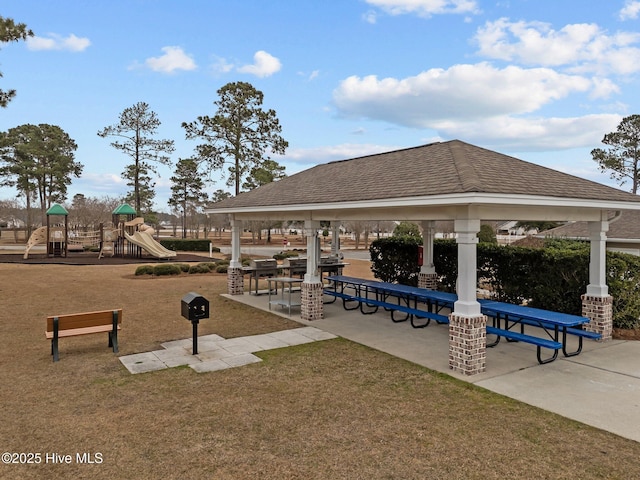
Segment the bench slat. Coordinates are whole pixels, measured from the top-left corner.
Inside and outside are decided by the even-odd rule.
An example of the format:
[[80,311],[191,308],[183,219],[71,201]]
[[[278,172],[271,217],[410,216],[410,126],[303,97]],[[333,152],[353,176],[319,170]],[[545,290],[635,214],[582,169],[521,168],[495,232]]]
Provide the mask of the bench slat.
[[501,329],[490,326],[486,326],[486,332],[490,334],[494,334],[499,336],[540,346],[546,348],[557,350],[562,348],[562,343],[551,340],[519,333],[514,331]]
[[112,323],[113,315],[113,311],[118,311],[118,324],[122,324],[122,309],[100,311],[52,316],[47,316],[47,332],[53,332],[53,320],[56,316],[59,320],[59,331],[68,330],[79,329],[107,324],[109,327]]
[[[486,326],[486,334],[493,334],[498,336],[497,342],[487,346],[491,347],[496,346],[501,336],[505,338],[532,344],[537,346],[537,359],[540,364],[545,364],[554,361],[557,357],[559,349],[563,348],[562,343],[551,340],[523,334],[509,330],[505,330],[490,326]],[[553,350],[553,356],[543,360],[541,357],[541,348],[545,348]]]
[[[107,332],[112,332],[112,325],[103,325],[101,326],[97,326],[80,328],[71,330],[60,330],[58,336],[59,338],[80,335],[96,333]],[[49,332],[45,332],[47,339],[52,339],[54,336],[54,332],[53,331]],[[121,330],[121,325],[118,325],[118,330]]]
[[387,302],[355,296],[335,291],[326,288],[323,293],[330,295],[349,301],[356,301],[371,306],[375,306],[385,308],[389,310],[394,310],[421,318],[426,318],[435,320],[439,323],[450,323],[446,316],[426,311]]

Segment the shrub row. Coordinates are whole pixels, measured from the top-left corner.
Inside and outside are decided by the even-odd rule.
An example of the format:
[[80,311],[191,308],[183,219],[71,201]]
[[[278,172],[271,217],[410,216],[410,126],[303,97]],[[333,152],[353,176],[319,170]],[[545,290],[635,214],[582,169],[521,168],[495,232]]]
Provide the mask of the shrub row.
[[188,264],[169,264],[147,265],[140,266],[135,270],[135,276],[148,275],[162,276],[165,275],[179,275],[183,273],[191,274],[200,273],[209,273],[213,272],[218,273],[226,273],[229,262],[224,260],[213,262],[205,262],[192,265]]
[[[197,251],[208,252],[210,247],[211,241],[206,239],[161,239],[160,244],[169,250],[178,251]],[[219,247],[213,247],[211,251],[220,252]]]
[[[581,314],[581,295],[585,293],[588,282],[590,253],[588,242],[547,241],[543,249],[506,246],[479,242],[477,251],[478,283],[492,291],[497,300],[517,304],[527,302],[529,306],[577,315]],[[616,252],[607,252],[607,280],[610,295],[614,297],[613,312],[613,325],[617,328],[640,328],[640,257]],[[370,247],[373,274],[382,280],[417,286],[419,268],[417,261],[421,239],[412,237],[393,237],[374,241]],[[434,245],[434,265],[439,277],[439,289],[450,292],[455,291],[457,272],[457,244],[450,240],[435,240]]]

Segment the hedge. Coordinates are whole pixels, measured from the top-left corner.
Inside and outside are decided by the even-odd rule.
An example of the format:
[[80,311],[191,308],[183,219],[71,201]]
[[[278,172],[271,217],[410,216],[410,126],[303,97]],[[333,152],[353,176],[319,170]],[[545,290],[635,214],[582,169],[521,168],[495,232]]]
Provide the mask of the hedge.
[[[590,253],[588,242],[551,241],[546,243],[543,249],[496,245],[488,243],[479,243],[477,249],[478,283],[492,291],[496,300],[519,304],[526,302],[529,306],[581,316],[581,295],[585,294],[588,283]],[[606,252],[607,281],[610,295],[614,297],[613,310],[613,327],[618,328],[640,328],[640,257],[616,252]],[[418,250],[421,240],[410,237],[392,237],[374,241],[370,247],[373,273],[375,277],[385,281],[416,285],[419,271],[417,263]],[[434,265],[439,277],[439,290],[455,292],[457,273],[457,246],[454,240],[435,240],[434,245]]]
[[[160,244],[166,248],[173,251],[199,251],[208,252],[210,247],[211,241],[206,239],[161,239]],[[213,247],[211,251],[220,252],[219,247]]]

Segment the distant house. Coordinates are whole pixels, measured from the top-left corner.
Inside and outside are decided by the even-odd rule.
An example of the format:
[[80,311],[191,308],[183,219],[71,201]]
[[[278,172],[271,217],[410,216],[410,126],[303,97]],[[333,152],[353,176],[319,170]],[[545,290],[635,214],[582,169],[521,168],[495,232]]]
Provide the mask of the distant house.
[[[611,212],[611,220],[607,237],[606,245],[608,250],[628,253],[640,256],[640,211],[630,210],[625,210],[620,214],[619,218],[614,217],[614,212]],[[570,222],[562,226],[539,233],[536,237],[543,238],[550,237],[589,241],[589,234],[586,222]]]

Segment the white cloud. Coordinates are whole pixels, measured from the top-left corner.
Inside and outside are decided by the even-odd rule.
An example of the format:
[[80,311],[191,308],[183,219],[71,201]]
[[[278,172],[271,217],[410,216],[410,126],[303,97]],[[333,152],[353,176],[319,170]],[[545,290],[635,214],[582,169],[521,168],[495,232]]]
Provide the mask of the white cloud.
[[478,53],[484,57],[507,61],[514,61],[526,65],[536,65],[552,67],[565,67],[574,72],[611,72],[625,74],[640,71],[640,49],[633,45],[640,44],[640,33],[620,32],[610,36],[596,24],[570,24],[557,31],[552,29],[549,24],[538,22],[512,22],[505,18],[491,22],[478,29],[475,39],[479,47]]
[[344,79],[333,93],[333,101],[341,115],[348,117],[375,119],[410,127],[429,128],[436,122],[446,119],[464,119],[481,120],[491,116],[524,114],[534,112],[550,102],[561,99],[575,92],[585,93],[594,87],[593,81],[581,76],[561,74],[546,68],[525,69],[514,66],[498,69],[486,63],[456,65],[448,69],[431,69],[415,76],[402,79],[389,78],[379,79],[375,76],[360,77],[354,76]]
[[463,120],[458,120],[438,122],[434,125],[438,132],[446,138],[456,138],[473,143],[476,142],[486,146],[497,147],[514,151],[542,151],[588,147],[599,144],[603,136],[603,132],[614,131],[623,117],[613,114],[601,114],[562,118],[555,117],[545,118],[523,118],[506,115],[488,118],[480,122],[471,122]]
[[228,62],[225,58],[221,57],[216,57],[214,63],[211,68],[215,74],[224,74],[229,72],[235,68],[233,64]]
[[194,70],[198,67],[192,57],[184,52],[181,47],[173,46],[167,46],[160,49],[165,53],[161,56],[148,58],[145,62],[145,65],[155,72],[172,73],[178,70],[184,70],[189,71]]
[[270,76],[277,72],[281,69],[281,63],[279,59],[266,52],[261,50],[256,52],[254,55],[254,63],[250,65],[247,65],[237,68],[237,71],[244,73],[248,73],[262,78]]
[[372,24],[376,24],[377,22],[377,12],[373,11],[374,10],[370,10],[368,11],[362,15],[363,20],[367,23]]
[[547,68],[526,69],[514,66],[499,69],[486,63],[471,65],[457,65],[447,69],[432,69],[415,76],[402,79],[352,76],[343,80],[333,94],[333,102],[339,114],[345,117],[370,119],[407,127],[431,130],[443,138],[456,138],[485,145],[496,145],[520,151],[527,150],[566,148],[596,144],[601,140],[602,132],[614,131],[621,117],[613,114],[545,118],[535,114],[545,106],[574,94],[587,94],[593,97],[601,97],[617,91],[617,86],[605,79],[563,74]]
[[76,35],[72,34],[66,37],[55,34],[50,34],[49,37],[44,37],[36,36],[27,38],[26,43],[27,48],[34,51],[45,50],[62,50],[75,52],[79,52],[83,51],[91,45],[90,39],[83,37],[77,37]]
[[[387,13],[391,15],[414,14],[423,17],[429,17],[436,14],[456,14],[479,13],[480,11],[476,0],[366,0],[367,3],[379,8]],[[369,14],[367,17],[371,23],[370,19],[376,19]]]
[[286,155],[278,157],[285,161],[297,164],[312,165],[324,163],[335,160],[340,160],[381,153],[396,150],[404,147],[398,146],[371,144],[338,144],[340,145],[322,146],[311,148],[293,148],[287,149]]
[[620,20],[637,19],[640,14],[640,1],[636,0],[627,0],[624,7],[620,10],[619,15]]

